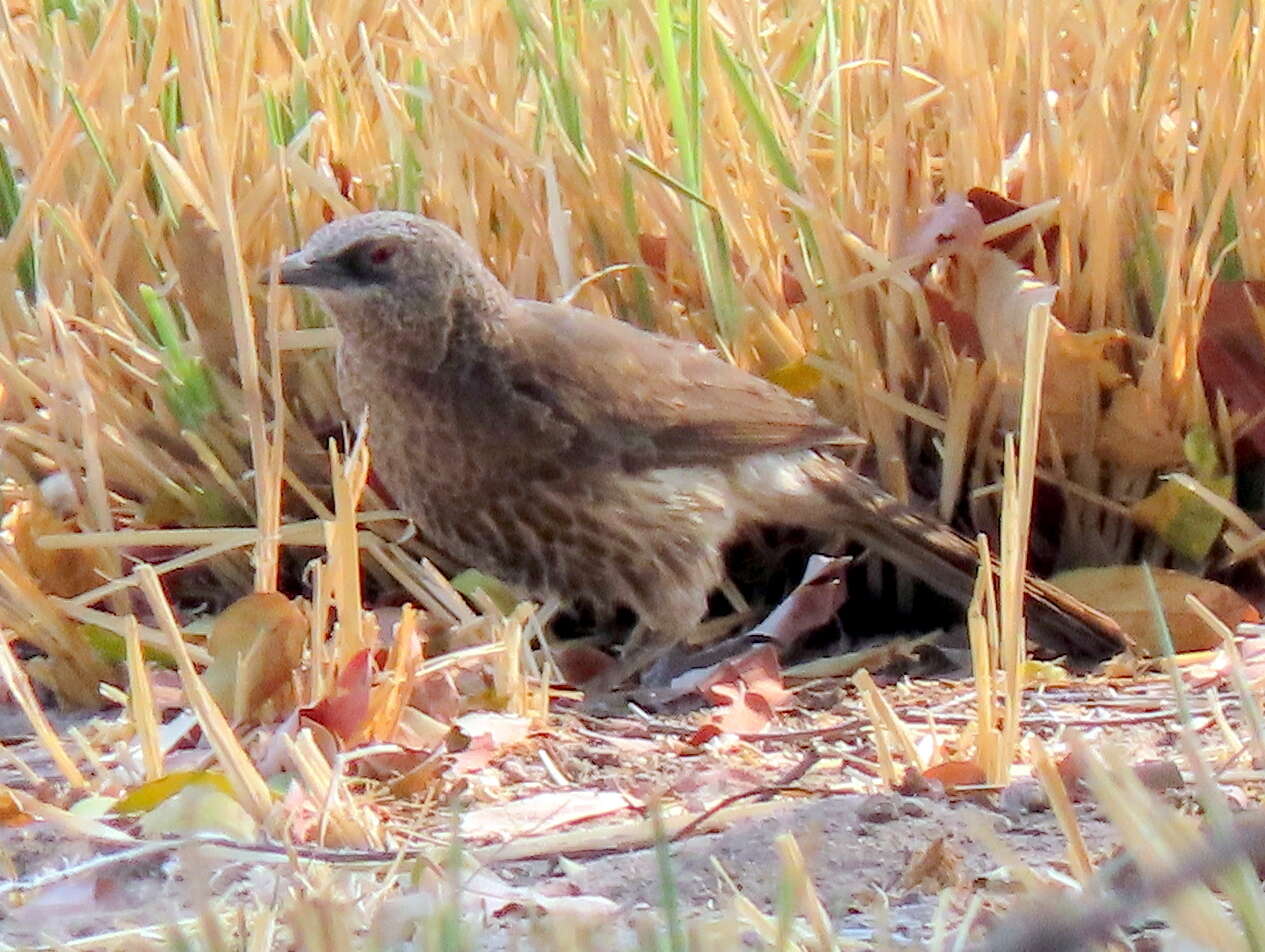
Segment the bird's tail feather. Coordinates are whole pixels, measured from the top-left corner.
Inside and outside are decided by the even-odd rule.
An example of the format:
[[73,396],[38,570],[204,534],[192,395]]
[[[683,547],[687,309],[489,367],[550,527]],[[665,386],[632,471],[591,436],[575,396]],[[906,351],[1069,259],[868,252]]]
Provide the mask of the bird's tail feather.
[[[973,594],[980,564],[976,544],[937,518],[906,506],[871,481],[833,459],[822,457],[820,467],[811,467],[808,473],[821,495],[843,511],[835,514],[849,534],[887,560],[948,597],[968,604]],[[1028,573],[1024,579],[1025,613],[1030,638],[1054,651],[1083,659],[1101,659],[1123,650],[1130,640],[1114,621],[1054,585]]]

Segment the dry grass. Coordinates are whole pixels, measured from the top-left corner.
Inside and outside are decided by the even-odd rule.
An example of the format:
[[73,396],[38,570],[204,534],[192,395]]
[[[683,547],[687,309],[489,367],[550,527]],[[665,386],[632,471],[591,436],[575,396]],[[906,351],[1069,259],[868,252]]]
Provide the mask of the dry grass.
[[[93,704],[116,668],[99,651],[101,631],[115,632],[138,673],[140,647],[173,651],[187,677],[207,655],[197,639],[182,654],[168,596],[224,602],[289,581],[312,558],[308,653],[297,699],[323,698],[349,660],[377,638],[375,616],[361,612],[362,584],[400,586],[434,624],[466,632],[453,646],[498,652],[497,691],[524,714],[543,711],[546,692],[519,671],[526,616],[471,611],[374,494],[362,448],[326,446],[340,419],[321,316],[255,276],[329,217],[378,206],[420,210],[457,227],[519,296],[560,299],[717,346],[739,363],[808,393],[871,440],[881,481],[899,497],[928,482],[940,487],[940,510],[1001,534],[1001,601],[980,606],[976,634],[1011,673],[1004,736],[982,739],[991,775],[1002,777],[1019,748],[1017,588],[1036,473],[1066,490],[1054,563],[1121,562],[1168,551],[1128,516],[1165,473],[1192,469],[1180,455],[1117,453],[1139,408],[1164,438],[1204,433],[1231,476],[1236,419],[1206,400],[1194,355],[1213,279],[1265,273],[1265,32],[1252,5],[1089,2],[842,4],[659,1],[425,4],[413,0],[194,4],[65,2],[5,5],[0,43],[0,226],[0,373],[8,542],[0,553],[0,626],[40,650],[23,671],[70,703]],[[1033,235],[1057,221],[1057,244],[1034,242],[1036,278],[1060,286],[1052,313],[1071,333],[1124,332],[1123,378],[1089,384],[1070,410],[1049,381],[1010,401],[1006,374],[1021,370],[986,342],[982,359],[962,353],[938,324],[911,246],[921,210],[977,185],[1031,204]],[[193,701],[238,799],[258,823],[278,822],[266,789],[211,701]],[[349,798],[332,798],[330,826],[343,842],[377,843]],[[338,774],[315,747],[294,752],[314,790],[334,790]],[[1254,523],[1224,500],[1231,549],[1260,551]],[[1073,423],[1038,440],[1040,396]],[[71,756],[49,739],[67,783],[88,784]],[[153,773],[156,725],[133,713]],[[316,929],[322,910],[312,905],[295,927]],[[0,661],[22,697],[21,675],[5,652]],[[1005,449],[1006,428],[1019,430],[1018,451]],[[386,686],[375,700],[400,713]]]

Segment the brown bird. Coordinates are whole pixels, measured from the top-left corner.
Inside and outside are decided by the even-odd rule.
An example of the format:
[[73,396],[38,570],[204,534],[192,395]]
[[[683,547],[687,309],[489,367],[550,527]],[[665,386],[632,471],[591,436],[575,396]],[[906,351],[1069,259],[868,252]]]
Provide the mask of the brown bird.
[[[280,283],[305,287],[320,299],[341,332],[336,368],[344,410],[355,421],[367,410],[371,456],[381,480],[428,540],[463,562],[535,594],[588,604],[600,611],[633,610],[650,644],[679,644],[700,621],[722,576],[724,549],[746,530],[767,524],[845,531],[947,596],[969,600],[978,567],[975,545],[942,523],[905,506],[845,464],[836,452],[861,440],[785,391],[702,348],[579,309],[512,298],[466,242],[447,226],[420,216],[384,210],[330,223],[281,263]],[[1046,582],[1028,577],[1028,615],[1036,636],[1055,649],[1084,657],[1105,655],[1123,647],[1117,626]]]

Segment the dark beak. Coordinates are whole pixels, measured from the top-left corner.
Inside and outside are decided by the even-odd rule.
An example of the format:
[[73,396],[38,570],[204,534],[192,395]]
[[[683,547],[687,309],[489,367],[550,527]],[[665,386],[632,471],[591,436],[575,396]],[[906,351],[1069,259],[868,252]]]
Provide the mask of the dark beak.
[[326,261],[309,261],[301,250],[291,254],[282,260],[277,280],[279,284],[313,288],[322,287],[335,287],[342,283],[336,269],[331,267]]

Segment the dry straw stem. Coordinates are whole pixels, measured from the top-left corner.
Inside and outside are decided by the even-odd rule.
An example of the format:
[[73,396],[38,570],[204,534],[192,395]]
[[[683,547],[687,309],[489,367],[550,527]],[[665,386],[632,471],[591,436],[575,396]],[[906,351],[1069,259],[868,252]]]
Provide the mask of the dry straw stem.
[[156,780],[164,774],[163,759],[160,746],[158,713],[154,705],[148,677],[145,670],[139,627],[134,616],[128,616],[126,631],[126,642],[128,677],[127,705],[129,714],[140,745],[146,781]]
[[176,660],[186,697],[233,788],[237,801],[257,822],[263,822],[271,812],[272,798],[265,782],[238,741],[223,714],[204,686],[189,654],[184,639],[156,574],[149,565],[141,565],[137,569],[141,579],[141,586],[161,629],[168,638],[167,648]]
[[[365,641],[352,571],[399,583],[426,611],[467,624],[475,615],[432,566],[364,513],[352,523],[361,473],[330,466],[324,437],[339,415],[319,315],[276,289],[254,291],[244,279],[334,215],[374,206],[417,207],[460,228],[518,295],[550,299],[575,291],[577,304],[713,343],[755,371],[802,365],[820,372],[819,403],[872,438],[883,482],[907,495],[913,466],[938,457],[942,513],[999,477],[995,368],[953,352],[898,241],[941,192],[981,185],[1017,192],[1041,225],[1057,210],[1061,247],[1036,270],[1060,285],[1056,314],[1069,328],[1121,327],[1130,333],[1141,386],[1181,432],[1210,421],[1193,360],[1202,300],[1229,245],[1243,272],[1265,273],[1265,199],[1261,199],[1262,40],[1249,8],[1054,2],[998,15],[995,3],[830,4],[819,31],[802,30],[819,6],[755,7],[739,0],[708,3],[696,24],[658,19],[653,3],[553,5],[569,53],[554,55],[549,18],[533,7],[520,22],[509,5],[321,4],[230,1],[196,8],[158,1],[84,6],[78,21],[45,4],[11,3],[0,12],[0,143],[19,175],[16,215],[0,257],[0,371],[5,391],[1,472],[23,486],[54,472],[72,480],[74,531],[43,540],[51,549],[100,556],[108,574],[127,571],[133,546],[193,546],[157,570],[176,585],[179,568],[205,564],[226,591],[273,587],[278,548],[328,544],[332,562],[313,589],[311,689],[319,697],[334,664],[321,653],[332,604],[339,612],[338,659]],[[1127,507],[1152,488],[1155,472],[1119,472],[1095,458],[1034,462],[1036,402],[1025,400],[1017,472],[1003,459],[1012,505],[1003,544],[1002,593],[1014,592],[1034,471],[1043,468],[1069,499],[1059,559],[1129,551],[1136,540]],[[56,653],[64,695],[86,682],[80,622],[127,633],[126,618],[95,606],[136,584],[111,578],[70,599],[47,598],[37,578],[5,559],[0,623]],[[1017,734],[1018,601],[1004,593],[999,608],[1008,711],[993,767],[1009,762]],[[18,306],[19,266],[30,241],[42,295],[35,306]],[[164,339],[137,288],[147,283],[173,311],[174,339]],[[780,276],[786,259],[807,300],[788,305]],[[991,529],[995,501],[981,496],[971,510]],[[663,239],[662,268],[644,258],[651,239]],[[200,373],[210,381],[210,407],[198,403]],[[142,628],[141,642],[163,644],[167,633]],[[67,411],[81,403],[95,411],[80,421]]]
[[1033,735],[1029,737],[1028,750],[1034,770],[1044,789],[1067,842],[1069,864],[1074,876],[1083,884],[1087,884],[1094,870],[1076,816],[1076,811],[1057,767],[1040,737]]
[[39,743],[48,753],[54,764],[62,775],[73,787],[82,789],[89,785],[77,765],[66,750],[36,697],[29,679],[14,655],[7,636],[0,631],[0,673],[8,690],[30,722]]
[[1253,764],[1259,768],[1265,765],[1265,717],[1244,664],[1235,634],[1225,623],[1193,595],[1187,595],[1185,600],[1187,605],[1220,637],[1223,651],[1230,664],[1231,681],[1239,698],[1243,721],[1249,733],[1249,744],[1253,754]]
[[[1162,310],[1154,347],[1143,346],[1144,382],[1185,426],[1210,417],[1194,382],[1191,343],[1229,206],[1237,223],[1235,255],[1246,270],[1261,270],[1262,204],[1250,183],[1262,145],[1247,132],[1260,117],[1261,41],[1246,12],[1202,6],[1179,16],[1169,5],[1053,4],[996,18],[987,2],[954,8],[843,3],[818,32],[789,31],[776,12],[729,1],[708,5],[698,26],[699,61],[668,45],[649,3],[633,1],[622,14],[593,5],[557,5],[568,54],[555,57],[548,18],[484,4],[455,16],[415,4],[371,5],[362,18],[339,6],[221,4],[222,23],[205,10],[139,3],[135,40],[119,3],[73,22],[20,6],[5,10],[11,29],[0,43],[0,112],[13,118],[0,135],[24,181],[16,222],[0,256],[8,284],[28,238],[36,238],[41,283],[93,386],[109,514],[125,526],[161,491],[193,509],[195,493],[214,486],[245,503],[257,525],[255,587],[268,588],[275,571],[272,530],[282,498],[275,449],[311,451],[314,423],[336,414],[327,368],[308,351],[268,353],[268,340],[290,347],[305,331],[286,294],[253,295],[243,278],[311,230],[325,213],[386,204],[420,207],[459,226],[519,294],[559,298],[579,282],[578,304],[637,315],[671,331],[721,343],[742,363],[764,370],[811,355],[834,369],[821,402],[874,437],[883,479],[903,494],[909,464],[932,438],[941,440],[941,510],[997,473],[973,436],[986,421],[991,373],[948,351],[896,242],[940,190],[1017,182],[1036,219],[1057,201],[1062,246],[1048,276],[1060,282],[1059,316],[1073,327],[1124,326],[1144,341],[1153,330],[1136,316],[1120,249],[1149,248],[1133,267]],[[213,418],[195,435],[221,465],[172,457],[162,442],[123,439],[148,427],[180,439],[160,391],[164,354],[146,332],[134,289],[141,280],[163,288],[189,259],[204,265],[205,279],[181,272],[168,297],[188,309],[190,346],[210,355],[230,340],[236,366],[206,361],[233,427]],[[92,449],[55,428],[24,398],[10,431],[35,464],[85,473],[80,526],[101,525],[101,481],[87,476]],[[50,392],[63,364],[47,331],[6,308],[3,351],[35,393]],[[1102,530],[1105,481],[1078,464],[1064,477],[1083,492],[1061,544],[1071,559]],[[642,266],[640,238],[664,236],[669,281]],[[716,220],[745,265],[730,276],[707,235]],[[779,281],[785,256],[808,300],[788,308]],[[273,392],[279,359],[293,413],[282,434]],[[711,305],[728,281],[741,322],[725,324]],[[179,221],[185,203],[209,226],[202,246]],[[217,287],[222,309],[200,307],[194,283]],[[688,110],[682,127],[671,103],[673,69]],[[39,53],[58,42],[57,73]],[[1027,133],[1026,162],[1006,166]],[[708,95],[691,101],[695,66]],[[692,193],[707,202],[702,233]],[[1186,135],[1198,115],[1195,149]]]

